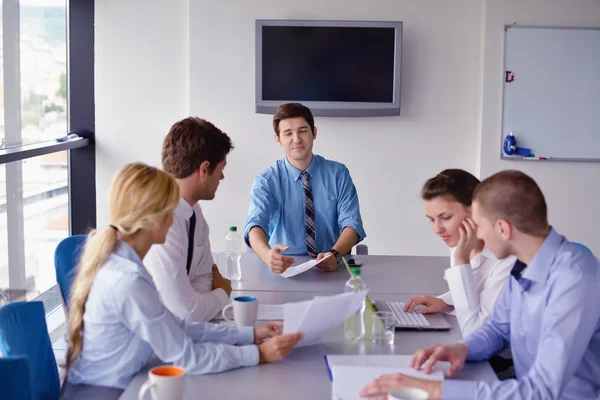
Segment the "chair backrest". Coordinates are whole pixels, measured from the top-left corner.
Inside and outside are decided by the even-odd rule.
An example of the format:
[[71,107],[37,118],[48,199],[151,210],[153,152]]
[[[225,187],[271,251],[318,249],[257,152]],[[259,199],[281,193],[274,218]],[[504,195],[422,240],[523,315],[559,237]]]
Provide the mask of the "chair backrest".
[[16,302],[0,307],[0,350],[4,356],[19,356],[28,358],[32,382],[33,398],[37,400],[55,400],[59,398],[60,388],[58,369],[46,325],[44,308],[42,302],[33,301],[31,302]]
[[368,255],[368,246],[364,244],[360,244],[356,246],[356,254],[359,255]]
[[32,383],[29,361],[26,357],[11,357],[1,358],[0,356],[0,393],[3,398],[14,400],[33,400]]
[[68,308],[69,295],[72,282],[76,274],[76,267],[79,261],[87,235],[73,235],[62,240],[58,245],[54,254],[54,260],[57,284],[59,285],[65,306]]

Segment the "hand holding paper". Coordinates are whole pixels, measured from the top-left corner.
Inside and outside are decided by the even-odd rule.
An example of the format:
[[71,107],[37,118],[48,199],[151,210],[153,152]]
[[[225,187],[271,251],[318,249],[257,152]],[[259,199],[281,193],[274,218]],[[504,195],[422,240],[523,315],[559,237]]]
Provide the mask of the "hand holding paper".
[[357,293],[347,293],[331,296],[316,297],[310,301],[291,303],[284,304],[283,314],[284,318],[284,333],[295,332],[302,332],[304,335],[303,339],[298,343],[297,347],[312,345],[319,342],[340,325],[351,315],[355,313],[361,308],[364,303],[367,291],[361,291]]
[[310,260],[306,262],[299,265],[288,268],[280,275],[287,278],[295,276],[309,270],[310,269],[319,264],[333,255],[334,254],[329,254],[329,255],[319,260]]

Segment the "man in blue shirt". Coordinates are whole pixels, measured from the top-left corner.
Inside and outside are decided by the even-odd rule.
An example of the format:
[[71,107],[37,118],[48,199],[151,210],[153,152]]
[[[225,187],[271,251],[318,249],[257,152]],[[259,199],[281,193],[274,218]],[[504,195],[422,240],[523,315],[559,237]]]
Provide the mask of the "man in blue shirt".
[[386,393],[401,387],[417,387],[426,390],[432,399],[527,399],[542,400],[559,399],[596,400],[600,392],[600,309],[597,295],[600,290],[600,264],[592,253],[569,242],[548,225],[545,199],[536,183],[528,176],[518,171],[503,171],[483,181],[475,191],[472,210],[478,236],[501,259],[513,253],[518,258],[502,296],[490,316],[482,326],[457,344],[433,346],[417,352],[409,366],[429,373],[436,361],[450,361],[448,376],[452,377],[461,370],[465,362],[485,360],[509,346],[512,352],[517,379],[490,382],[446,380],[442,383],[412,378],[399,374],[383,376],[368,385],[360,394],[364,396],[377,393]]
[[343,255],[349,253],[352,247],[366,236],[362,224],[357,193],[347,168],[342,164],[313,154],[313,141],[318,137],[311,110],[299,103],[280,104],[273,118],[275,138],[286,154],[285,158],[276,162],[256,177],[250,195],[250,204],[245,229],[245,241],[274,273],[280,274],[296,261],[288,255],[309,255],[321,259],[329,255],[334,255],[318,265],[324,271],[335,271]]

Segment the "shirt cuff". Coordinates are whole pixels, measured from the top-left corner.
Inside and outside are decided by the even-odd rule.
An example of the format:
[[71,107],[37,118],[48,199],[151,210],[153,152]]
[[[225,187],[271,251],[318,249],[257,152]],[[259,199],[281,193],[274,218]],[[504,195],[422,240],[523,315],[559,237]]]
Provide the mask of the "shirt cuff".
[[237,344],[245,345],[248,344],[254,344],[255,340],[255,328],[253,327],[239,327],[240,338],[237,342]]
[[451,306],[455,305],[454,304],[451,293],[450,291],[438,296],[438,298],[442,299],[445,303]]
[[218,288],[211,291],[217,297],[219,301],[220,307],[218,311],[219,313],[229,302],[229,297],[225,291],[221,288]]
[[442,382],[442,400],[462,400],[475,399],[476,393],[476,386],[477,382],[473,381],[465,381],[451,380],[447,379]]
[[248,345],[246,346],[242,346],[238,348],[241,350],[241,366],[245,367],[252,366],[259,364],[259,355],[258,346],[254,345]]

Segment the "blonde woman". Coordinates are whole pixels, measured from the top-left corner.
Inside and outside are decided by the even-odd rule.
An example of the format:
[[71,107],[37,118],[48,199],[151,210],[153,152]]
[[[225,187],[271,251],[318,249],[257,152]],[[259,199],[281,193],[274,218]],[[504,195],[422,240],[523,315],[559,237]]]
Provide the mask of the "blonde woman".
[[173,178],[158,169],[139,163],[125,165],[117,174],[112,182],[110,198],[110,227],[89,234],[71,294],[69,320],[69,349],[67,355],[67,377],[61,398],[66,399],[116,399],[145,365],[153,353],[163,361],[181,366],[190,374],[213,373],[283,359],[301,338],[301,333],[280,335],[281,323],[272,322],[257,328],[245,327],[241,328],[207,323],[186,323],[174,316],[162,304],[152,279],[141,261],[153,244],[163,243],[173,220],[173,210],[177,207],[180,197],[178,186]]

